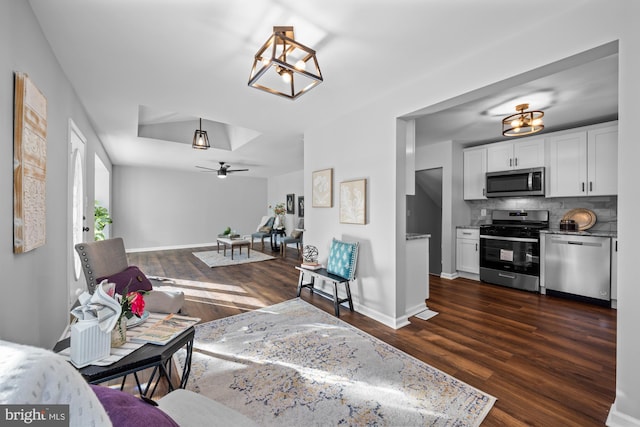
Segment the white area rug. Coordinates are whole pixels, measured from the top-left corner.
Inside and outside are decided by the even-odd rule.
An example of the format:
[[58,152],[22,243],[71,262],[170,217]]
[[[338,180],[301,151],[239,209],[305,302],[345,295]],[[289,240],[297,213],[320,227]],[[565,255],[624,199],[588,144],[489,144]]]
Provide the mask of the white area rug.
[[414,315],[416,317],[422,320],[428,320],[437,315],[439,313],[428,309]]
[[196,326],[196,331],[191,373],[187,388],[209,397],[242,413],[263,426],[375,425],[380,426],[478,426],[495,403],[494,398],[350,325],[299,299],[294,299],[283,303]]
[[230,248],[226,250],[226,257],[223,253],[223,249],[221,247],[219,253],[216,251],[193,252],[194,255],[210,267],[214,267],[234,265],[275,259],[276,258],[258,251],[250,251],[249,256],[248,256],[246,247],[242,249],[242,253],[239,253],[238,248],[234,249],[233,261],[231,258]]

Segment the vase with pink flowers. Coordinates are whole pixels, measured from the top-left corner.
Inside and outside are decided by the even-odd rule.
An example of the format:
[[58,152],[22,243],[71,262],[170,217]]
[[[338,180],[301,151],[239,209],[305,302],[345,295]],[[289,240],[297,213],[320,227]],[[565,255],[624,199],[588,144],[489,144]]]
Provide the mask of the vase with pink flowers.
[[113,296],[120,301],[121,309],[122,310],[119,318],[112,332],[111,339],[111,347],[119,347],[125,344],[126,342],[127,321],[135,316],[141,318],[144,312],[145,304],[144,298],[143,296],[144,292],[127,292],[128,285],[123,292],[124,295],[117,295]]

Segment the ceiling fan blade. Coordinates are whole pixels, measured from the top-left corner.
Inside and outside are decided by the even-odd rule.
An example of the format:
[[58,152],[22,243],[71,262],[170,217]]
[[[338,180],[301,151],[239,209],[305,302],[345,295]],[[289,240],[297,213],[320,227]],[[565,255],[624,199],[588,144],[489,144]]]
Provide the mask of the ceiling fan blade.
[[227,169],[226,172],[231,173],[229,172],[234,172],[249,171],[249,169],[237,169],[233,170],[231,169]]
[[203,169],[207,171],[217,172],[217,169],[213,169],[206,167],[198,166],[194,166],[197,168]]

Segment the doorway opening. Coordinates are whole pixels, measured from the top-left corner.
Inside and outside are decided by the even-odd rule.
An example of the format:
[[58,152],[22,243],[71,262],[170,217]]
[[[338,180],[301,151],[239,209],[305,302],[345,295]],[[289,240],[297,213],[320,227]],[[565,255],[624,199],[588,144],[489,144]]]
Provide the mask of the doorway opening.
[[415,172],[415,195],[407,195],[407,233],[431,234],[429,249],[429,273],[440,276],[442,269],[442,219],[443,167],[421,170]]
[[[98,205],[104,208],[109,212],[111,212],[110,205],[110,172],[97,154],[95,156],[94,185],[94,193],[95,205]],[[107,223],[102,232],[106,240],[111,236],[111,225]],[[95,229],[93,233],[97,233]]]

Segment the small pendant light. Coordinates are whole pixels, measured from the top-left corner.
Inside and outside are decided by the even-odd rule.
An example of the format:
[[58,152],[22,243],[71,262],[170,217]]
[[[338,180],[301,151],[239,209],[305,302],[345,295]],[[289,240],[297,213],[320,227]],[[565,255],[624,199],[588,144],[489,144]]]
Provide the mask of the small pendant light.
[[207,132],[202,130],[202,120],[200,117],[200,128],[195,131],[193,140],[192,144],[192,148],[197,149],[203,149],[205,150],[211,147],[210,146],[208,137]]

